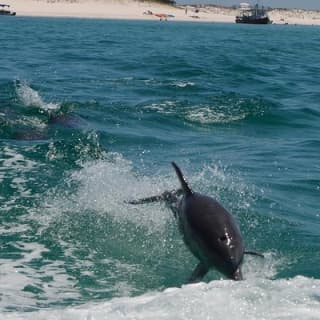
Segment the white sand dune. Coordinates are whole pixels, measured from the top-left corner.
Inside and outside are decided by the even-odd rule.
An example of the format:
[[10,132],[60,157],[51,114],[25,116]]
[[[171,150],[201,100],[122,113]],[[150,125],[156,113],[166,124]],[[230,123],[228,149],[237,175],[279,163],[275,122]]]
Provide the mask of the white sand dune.
[[[203,6],[196,8],[192,6],[171,6],[149,1],[121,0],[7,0],[6,2],[11,5],[11,10],[16,11],[18,16],[36,16],[59,17],[71,17],[92,18],[115,19],[155,20],[195,21],[200,22],[227,22],[234,23],[238,11],[232,8],[219,7],[215,6]],[[274,23],[285,24],[295,24],[320,25],[320,12],[316,11],[296,10],[287,10],[275,9],[269,12],[269,16]]]

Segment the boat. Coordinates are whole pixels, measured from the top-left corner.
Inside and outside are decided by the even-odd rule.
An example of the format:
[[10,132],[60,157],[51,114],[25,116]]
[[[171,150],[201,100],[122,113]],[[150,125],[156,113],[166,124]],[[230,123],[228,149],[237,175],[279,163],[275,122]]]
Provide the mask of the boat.
[[0,15],[15,16],[16,14],[17,13],[10,10],[10,5],[4,4],[0,4]]
[[267,11],[266,11],[262,5],[260,8],[259,4],[256,4],[256,5],[252,7],[247,3],[241,3],[240,6],[240,15],[236,16],[236,20],[235,21],[236,23],[255,24],[269,24],[273,22],[268,18]]

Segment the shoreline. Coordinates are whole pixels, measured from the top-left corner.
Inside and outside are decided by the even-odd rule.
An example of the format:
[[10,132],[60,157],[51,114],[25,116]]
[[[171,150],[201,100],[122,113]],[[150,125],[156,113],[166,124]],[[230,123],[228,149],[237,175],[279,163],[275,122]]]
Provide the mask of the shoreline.
[[[238,13],[238,10],[230,7],[226,7],[210,5],[179,5],[175,6],[167,5],[155,2],[127,0],[22,0],[8,0],[5,2],[11,6],[11,10],[16,12],[18,16],[46,17],[85,18],[136,20],[151,20],[195,22],[214,22],[235,23],[235,17]],[[268,13],[270,18],[274,24],[320,25],[320,11],[315,11],[296,9],[271,9]]]

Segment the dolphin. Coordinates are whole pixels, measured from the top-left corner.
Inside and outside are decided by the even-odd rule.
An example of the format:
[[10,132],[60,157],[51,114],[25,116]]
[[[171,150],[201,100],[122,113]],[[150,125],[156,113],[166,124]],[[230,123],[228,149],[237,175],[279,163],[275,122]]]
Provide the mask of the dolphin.
[[[29,128],[25,125],[24,127],[18,129],[14,128],[10,139],[26,141],[39,140],[47,140],[50,138],[49,133],[49,129],[53,127],[57,128],[68,129],[78,129],[85,125],[85,121],[79,116],[72,114],[61,114],[53,115],[49,114],[47,120],[42,122],[43,127],[39,128]],[[11,126],[14,127],[14,121],[12,124],[10,123]]]
[[[129,201],[130,204],[136,204],[149,203],[159,201],[165,201],[173,212],[177,220],[180,232],[186,245],[192,253],[199,261],[188,282],[192,283],[200,281],[207,273],[211,268],[215,268],[229,279],[238,280],[243,280],[241,268],[243,260],[244,254],[249,254],[263,257],[263,255],[254,251],[246,251],[244,245],[240,230],[234,218],[218,201],[213,198],[193,191],[188,184],[179,167],[173,161],[172,163],[182,188],[174,191],[167,191],[160,195],[138,200]],[[182,195],[181,199],[178,198]]]

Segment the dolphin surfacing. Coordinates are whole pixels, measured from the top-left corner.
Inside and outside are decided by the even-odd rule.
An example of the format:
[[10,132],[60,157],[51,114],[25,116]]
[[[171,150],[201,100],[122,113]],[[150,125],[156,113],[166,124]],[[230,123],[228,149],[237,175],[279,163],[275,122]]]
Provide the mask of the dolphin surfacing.
[[[188,184],[179,167],[173,161],[172,163],[182,188],[174,191],[167,191],[160,195],[138,200],[130,201],[131,204],[138,204],[165,201],[173,212],[177,220],[180,232],[186,245],[193,254],[200,261],[189,279],[189,283],[200,281],[207,273],[211,268],[215,268],[229,279],[238,280],[242,280],[243,278],[241,270],[244,254],[251,254],[263,257],[263,255],[254,251],[245,251],[242,237],[238,226],[233,216],[217,201],[213,198],[193,191]],[[181,199],[178,197],[182,195]]]

